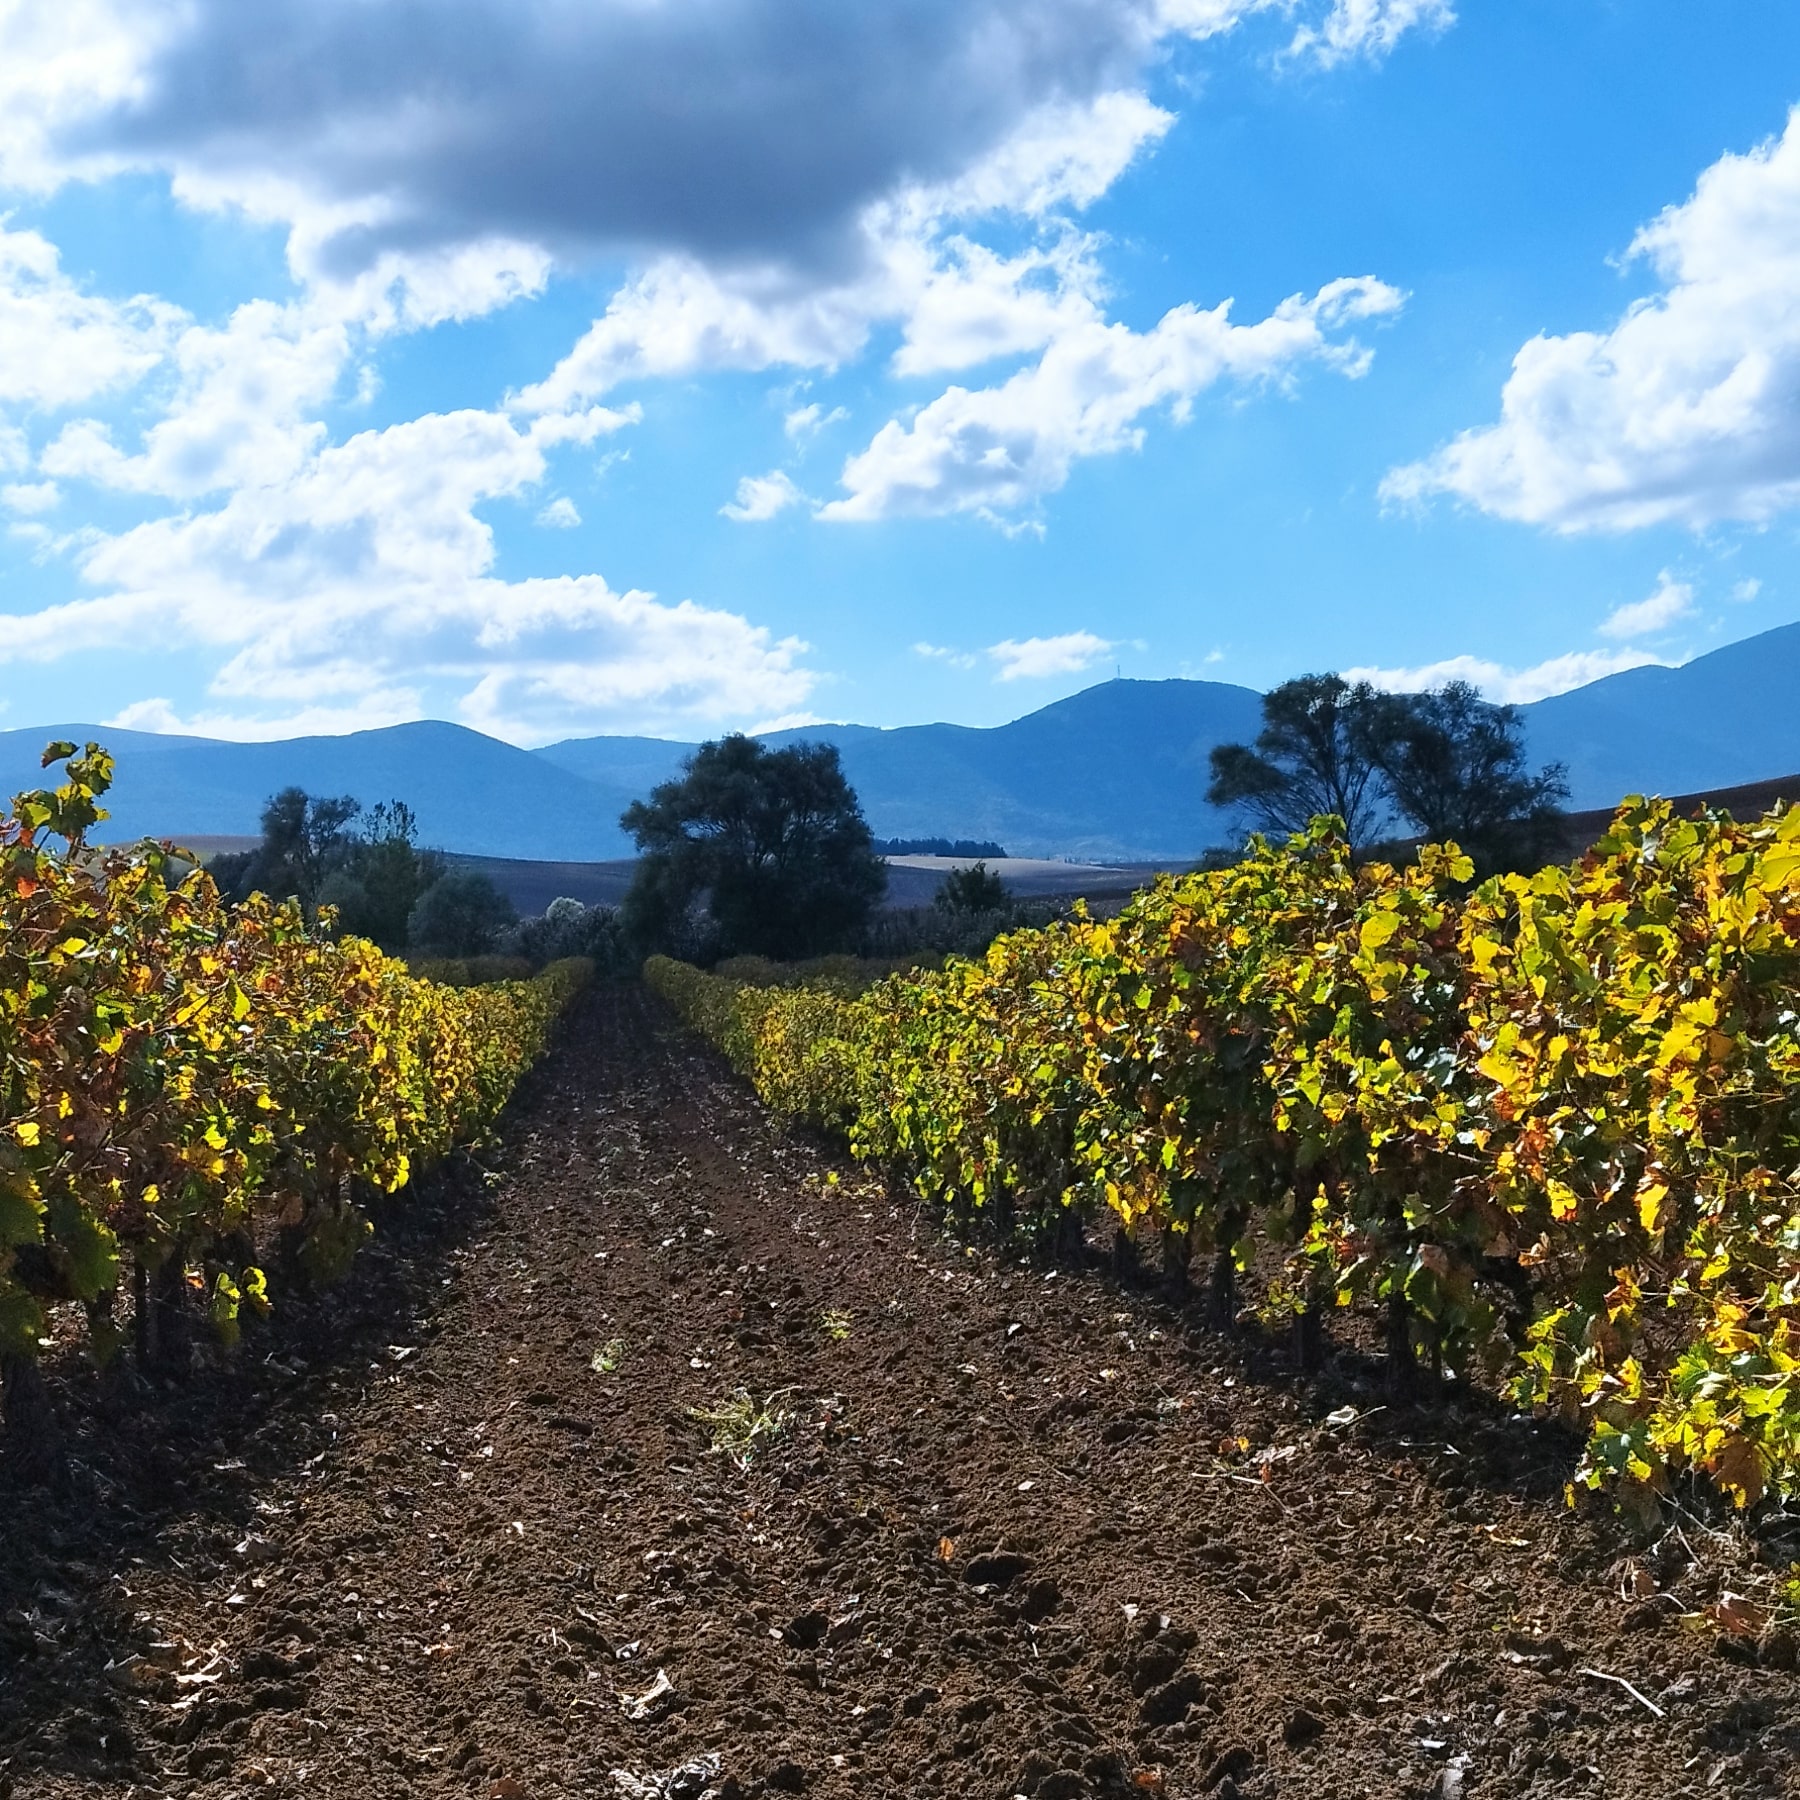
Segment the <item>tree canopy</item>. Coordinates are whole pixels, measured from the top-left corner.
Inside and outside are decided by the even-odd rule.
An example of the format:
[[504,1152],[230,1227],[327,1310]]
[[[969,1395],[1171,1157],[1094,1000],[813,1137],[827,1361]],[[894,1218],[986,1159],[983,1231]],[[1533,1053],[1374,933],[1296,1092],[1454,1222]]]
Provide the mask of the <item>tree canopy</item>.
[[1370,753],[1368,727],[1372,710],[1383,697],[1367,682],[1350,683],[1334,673],[1299,677],[1273,689],[1262,697],[1263,727],[1253,746],[1225,744],[1212,749],[1208,802],[1243,814],[1259,829],[1282,837],[1304,830],[1312,817],[1329,814],[1342,820],[1351,844],[1365,843],[1377,834],[1388,812],[1379,770]]
[[278,898],[297,897],[308,911],[320,905],[335,908],[339,931],[369,938],[390,952],[424,948],[443,955],[480,955],[516,916],[485,874],[448,870],[443,855],[418,846],[416,817],[405,803],[394,799],[365,810],[353,796],[318,797],[292,786],[271,797],[262,810],[262,842],[246,854],[216,858],[209,869],[222,892],[240,899],[257,890]]
[[1352,845],[1362,846],[1402,828],[1430,841],[1455,840],[1488,868],[1528,863],[1554,833],[1558,805],[1568,795],[1562,765],[1550,764],[1533,773],[1527,764],[1519,709],[1486,701],[1471,684],[1459,681],[1419,694],[1392,694],[1329,674],[1304,676],[1271,690],[1262,701],[1264,725],[1253,746],[1226,744],[1211,751],[1210,803],[1235,810],[1256,828],[1281,836],[1300,830],[1317,814],[1341,818]]
[[1568,791],[1563,764],[1551,764],[1531,773],[1525,758],[1522,719],[1516,707],[1488,703],[1471,684],[1457,680],[1435,691],[1411,695],[1382,695],[1370,712],[1368,747],[1396,812],[1425,840],[1457,842],[1487,868],[1533,861],[1547,848]]
[[834,746],[802,743],[771,751],[747,736],[735,734],[703,745],[687,759],[680,777],[664,783],[625,812],[620,822],[637,843],[642,858],[625,907],[626,924],[638,942],[659,948],[675,941],[701,905],[709,915],[718,953],[793,959],[837,950],[851,945],[886,886],[886,873]]
[[947,874],[935,898],[935,904],[948,912],[973,914],[998,912],[1007,906],[1011,897],[1000,875],[989,868],[983,859],[965,868],[954,869]]

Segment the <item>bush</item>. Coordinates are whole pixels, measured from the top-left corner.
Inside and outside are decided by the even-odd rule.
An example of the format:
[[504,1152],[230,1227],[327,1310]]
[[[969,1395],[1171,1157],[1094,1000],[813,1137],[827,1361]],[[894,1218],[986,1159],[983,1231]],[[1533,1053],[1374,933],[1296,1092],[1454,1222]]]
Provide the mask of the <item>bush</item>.
[[471,870],[451,869],[440,876],[420,895],[407,922],[407,946],[427,956],[454,958],[480,956],[492,951],[502,931],[516,923],[516,911],[486,875]]

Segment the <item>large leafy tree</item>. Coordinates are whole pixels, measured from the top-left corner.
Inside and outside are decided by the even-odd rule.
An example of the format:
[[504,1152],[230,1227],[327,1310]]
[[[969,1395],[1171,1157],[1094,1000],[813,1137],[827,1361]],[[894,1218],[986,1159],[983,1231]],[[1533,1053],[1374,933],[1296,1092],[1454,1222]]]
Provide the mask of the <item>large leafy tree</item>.
[[1332,815],[1340,819],[1353,846],[1376,837],[1388,813],[1380,768],[1370,753],[1369,731],[1372,715],[1384,697],[1367,682],[1350,683],[1334,673],[1292,679],[1263,695],[1263,727],[1253,746],[1226,744],[1212,750],[1208,800],[1212,805],[1237,812],[1256,828],[1280,837],[1301,832],[1315,816]]
[[1522,719],[1517,708],[1489,703],[1466,681],[1420,694],[1392,694],[1330,674],[1301,677],[1263,696],[1264,727],[1253,746],[1227,744],[1211,752],[1210,802],[1236,811],[1255,827],[1279,836],[1303,830],[1312,817],[1329,813],[1343,820],[1351,845],[1361,848],[1400,825],[1428,841],[1455,840],[1487,869],[1528,864],[1554,840],[1559,805],[1568,793],[1561,764],[1532,771],[1526,761]]
[[1551,763],[1533,772],[1526,761],[1522,719],[1517,708],[1488,702],[1468,682],[1454,681],[1435,691],[1411,695],[1382,695],[1366,722],[1368,748],[1396,811],[1428,842],[1456,841],[1484,867],[1522,866],[1539,860],[1556,835],[1560,805],[1568,796],[1564,765]]
[[677,939],[684,922],[704,903],[723,953],[752,953],[787,959],[843,948],[853,942],[885,888],[886,872],[833,745],[800,744],[773,751],[736,733],[700,747],[685,763],[683,773],[629,808],[620,821],[638,845],[642,860],[626,903],[626,923],[638,942],[661,946]]

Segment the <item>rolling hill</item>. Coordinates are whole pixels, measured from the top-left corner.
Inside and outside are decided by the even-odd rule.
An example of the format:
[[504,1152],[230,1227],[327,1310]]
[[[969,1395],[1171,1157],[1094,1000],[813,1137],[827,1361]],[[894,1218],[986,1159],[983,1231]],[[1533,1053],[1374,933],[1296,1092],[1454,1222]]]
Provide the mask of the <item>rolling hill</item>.
[[[1246,687],[1211,682],[1118,680],[1098,685],[998,727],[821,725],[770,735],[768,742],[833,742],[878,836],[967,835],[1000,840],[1016,855],[1121,863],[1184,859],[1228,838],[1231,824],[1204,803],[1208,751],[1217,743],[1255,735],[1260,696]],[[639,737],[576,738],[528,752],[454,724],[428,721],[342,736],[247,745],[68,724],[0,732],[0,792],[38,785],[37,759],[48,737],[98,738],[115,750],[121,767],[108,830],[114,837],[254,833],[263,799],[285,784],[375,801],[399,796],[416,809],[426,841],[466,855],[581,863],[628,857],[632,848],[616,822],[624,806],[676,772],[692,745]],[[1727,646],[1680,667],[1635,669],[1523,708],[1533,758],[1567,763],[1574,808],[1606,807],[1632,790],[1684,794],[1770,780],[1800,772],[1800,623]]]
[[295,784],[319,795],[351,794],[367,803],[399,797],[417,813],[423,840],[446,850],[510,857],[594,860],[629,855],[632,847],[617,826],[618,808],[593,785],[533,754],[453,723],[425,721],[353,734],[247,744],[149,734],[87,724],[55,724],[0,733],[0,790],[7,794],[42,784],[38,761],[48,739],[99,740],[117,757],[118,774],[103,835],[118,839],[255,833],[263,801],[281,787]]

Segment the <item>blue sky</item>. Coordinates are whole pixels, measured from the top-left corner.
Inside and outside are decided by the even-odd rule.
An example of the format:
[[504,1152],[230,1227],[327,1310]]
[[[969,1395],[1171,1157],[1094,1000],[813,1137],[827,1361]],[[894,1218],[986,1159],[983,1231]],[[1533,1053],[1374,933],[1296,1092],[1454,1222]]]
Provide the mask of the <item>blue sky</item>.
[[1529,699],[1640,661],[1672,661],[1800,617],[1800,123],[1800,11],[1779,0],[885,0],[506,0],[0,0],[0,726],[67,718],[249,738],[449,717],[525,744],[613,730],[685,737],[801,719],[1002,721],[1114,672],[1268,684],[1310,668],[1361,669],[1408,687],[1466,673],[1499,698]]

